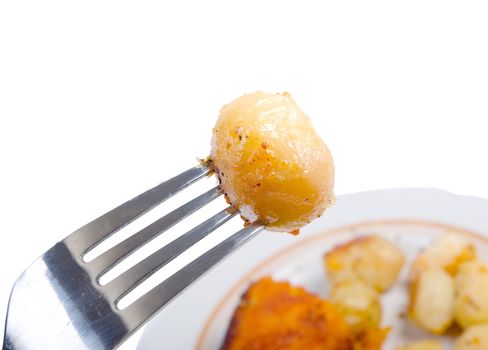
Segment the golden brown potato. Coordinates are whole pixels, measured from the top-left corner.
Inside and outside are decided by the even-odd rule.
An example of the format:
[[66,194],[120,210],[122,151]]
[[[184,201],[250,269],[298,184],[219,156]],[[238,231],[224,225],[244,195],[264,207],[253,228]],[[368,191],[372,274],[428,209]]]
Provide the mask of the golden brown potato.
[[401,346],[401,347],[397,348],[397,350],[443,350],[444,348],[440,342],[433,340],[422,340],[424,341],[420,341]]
[[382,311],[378,292],[372,286],[360,281],[354,281],[352,282],[345,282],[335,286],[331,291],[330,300],[341,314],[353,333],[358,335],[370,328],[375,328],[379,326],[381,319],[381,315]]
[[456,340],[453,350],[488,350],[488,324],[480,324],[471,326],[465,330],[461,336]]
[[440,267],[444,269],[452,275],[456,274],[461,264],[465,262],[476,258],[476,251],[474,245],[465,237],[455,234],[451,234],[445,236],[434,242],[424,251],[419,255],[412,265],[411,274],[411,279],[414,280],[418,272],[428,267]]
[[452,276],[443,269],[438,268],[427,268],[420,272],[416,280],[412,283],[410,293],[409,316],[421,327],[435,334],[443,334],[451,324],[453,320],[454,298],[454,281]]
[[461,266],[455,280],[456,291],[456,295],[454,311],[454,316],[457,323],[464,328],[474,324],[484,323],[488,323],[488,264],[480,261],[470,261]]
[[333,186],[334,182],[334,167],[331,155],[325,144],[314,130],[309,118],[304,114],[288,94],[272,94],[257,92],[244,95],[223,107],[213,131],[211,154],[209,158],[221,182],[221,186],[231,203],[238,208],[243,216],[251,222],[257,219],[273,231],[295,231],[323,214],[326,208],[334,202]]
[[364,236],[337,247],[325,255],[324,259],[328,277],[333,284],[350,281],[360,280],[372,286],[377,290],[381,292],[387,289],[394,284],[403,265],[404,261],[404,257],[402,252],[396,245],[385,239],[375,236]]

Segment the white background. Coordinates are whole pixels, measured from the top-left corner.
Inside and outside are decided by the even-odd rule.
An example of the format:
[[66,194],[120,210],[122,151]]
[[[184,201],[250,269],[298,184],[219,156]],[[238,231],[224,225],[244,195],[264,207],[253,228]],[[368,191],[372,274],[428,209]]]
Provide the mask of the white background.
[[208,155],[211,129],[221,106],[245,92],[260,90],[275,92],[288,91],[312,120],[334,155],[336,166],[336,190],[338,194],[390,187],[423,186],[446,189],[456,193],[488,197],[488,127],[488,2],[484,1],[339,1],[335,2],[289,1],[181,1],[177,2],[145,1],[0,1],[0,239],[0,315],[5,312],[9,290],[19,272],[56,241],[112,207],[196,163],[194,158]]

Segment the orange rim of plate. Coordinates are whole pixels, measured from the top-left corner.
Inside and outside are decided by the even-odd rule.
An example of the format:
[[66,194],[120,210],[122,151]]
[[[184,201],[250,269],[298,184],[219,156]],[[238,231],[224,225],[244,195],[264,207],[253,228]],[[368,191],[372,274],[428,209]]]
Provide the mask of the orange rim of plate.
[[249,271],[238,281],[231,287],[213,310],[207,319],[199,335],[195,349],[202,350],[203,342],[211,325],[224,307],[233,297],[238,291],[243,289],[248,284],[250,280],[262,270],[273,264],[278,260],[287,255],[291,254],[316,241],[323,239],[324,234],[328,236],[350,231],[367,228],[372,226],[385,225],[417,225],[449,230],[455,231],[460,234],[470,236],[488,243],[488,237],[474,231],[464,228],[448,224],[420,220],[402,219],[391,219],[385,220],[370,221],[343,226],[322,232],[283,249],[275,253]]

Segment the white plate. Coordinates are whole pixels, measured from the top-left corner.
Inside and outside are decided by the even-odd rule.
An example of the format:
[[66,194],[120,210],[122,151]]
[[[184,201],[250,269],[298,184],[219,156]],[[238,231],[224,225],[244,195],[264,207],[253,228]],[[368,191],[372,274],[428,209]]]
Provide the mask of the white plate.
[[[148,325],[137,348],[143,350],[167,348],[184,350],[197,348],[206,350],[218,348],[226,329],[228,320],[243,290],[249,281],[265,274],[272,274],[278,278],[287,279],[304,286],[311,290],[324,294],[327,288],[319,258],[322,253],[336,244],[359,234],[376,232],[396,240],[403,246],[407,254],[411,256],[434,237],[451,231],[464,234],[468,231],[474,231],[484,235],[488,234],[488,200],[474,197],[457,196],[443,191],[430,189],[397,189],[361,193],[341,196],[334,207],[322,218],[308,225],[298,237],[278,233],[264,232],[204,277],[154,318]],[[397,318],[405,303],[405,291],[400,285],[384,296],[385,305],[395,305],[385,308],[384,324],[391,324]],[[414,338],[425,335],[414,327],[397,328],[388,341],[397,343],[398,339]],[[488,256],[488,248],[485,241],[474,237],[483,257]],[[280,250],[287,250],[274,258],[268,259]]]

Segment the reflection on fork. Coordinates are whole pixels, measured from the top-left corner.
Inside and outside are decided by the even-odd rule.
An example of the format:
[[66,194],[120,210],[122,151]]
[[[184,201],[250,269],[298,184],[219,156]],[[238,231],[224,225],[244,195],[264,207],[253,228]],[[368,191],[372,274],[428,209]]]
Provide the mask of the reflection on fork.
[[100,277],[139,248],[222,194],[217,186],[171,212],[88,262],[83,259],[85,254],[111,235],[188,186],[211,173],[210,169],[203,164],[190,169],[123,204],[82,227],[54,246],[32,264],[16,281],[10,298],[3,349],[111,349],[118,346],[163,307],[234,250],[263,230],[263,226],[254,223],[240,230],[194,259],[158,285],[121,310],[119,301],[149,277],[232,218],[238,211],[232,207],[226,208],[144,259],[103,286],[100,282]]

